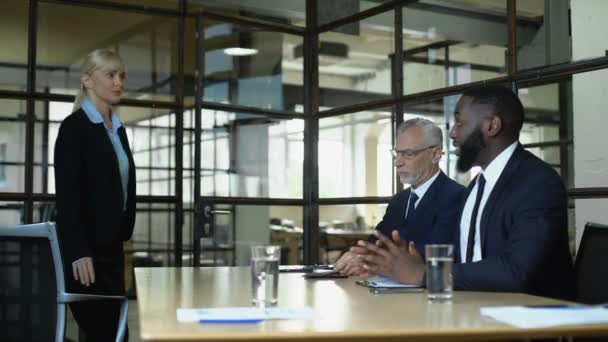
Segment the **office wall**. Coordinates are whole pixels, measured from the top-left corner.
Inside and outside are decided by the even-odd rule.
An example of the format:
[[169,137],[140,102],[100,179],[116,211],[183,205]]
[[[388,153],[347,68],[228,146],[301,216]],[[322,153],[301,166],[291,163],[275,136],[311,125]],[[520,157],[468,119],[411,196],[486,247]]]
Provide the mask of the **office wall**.
[[[573,76],[574,138],[575,187],[604,187],[608,185],[608,150],[603,138],[606,134],[606,119],[608,104],[608,70],[603,70],[591,72]],[[608,38],[606,34],[608,27],[605,17],[596,13],[608,13],[608,1],[600,0],[571,0],[572,23],[573,60],[599,56],[604,55],[608,44]],[[584,226],[587,221],[594,221],[602,223],[608,223],[608,199],[585,199],[576,201],[576,213],[577,245],[580,240]]]

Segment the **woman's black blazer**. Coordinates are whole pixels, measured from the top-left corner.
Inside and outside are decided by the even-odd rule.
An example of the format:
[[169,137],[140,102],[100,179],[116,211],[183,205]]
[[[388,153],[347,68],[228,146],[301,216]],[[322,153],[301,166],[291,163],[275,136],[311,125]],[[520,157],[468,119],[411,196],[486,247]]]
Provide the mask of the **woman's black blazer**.
[[67,117],[61,124],[55,146],[54,160],[56,188],[57,226],[64,259],[67,265],[82,257],[93,257],[107,250],[116,250],[117,246],[122,246],[122,242],[130,239],[133,231],[135,219],[135,168],[124,126],[117,129],[120,139],[129,161],[129,175],[126,208],[123,212],[123,195],[117,157],[103,123],[95,124],[90,121],[83,110],[79,109]]

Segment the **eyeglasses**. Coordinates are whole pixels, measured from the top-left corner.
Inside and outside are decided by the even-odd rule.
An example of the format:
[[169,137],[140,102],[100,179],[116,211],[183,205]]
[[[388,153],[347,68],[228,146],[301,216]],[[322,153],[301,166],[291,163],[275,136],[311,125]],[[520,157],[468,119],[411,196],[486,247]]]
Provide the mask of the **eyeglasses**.
[[402,158],[407,160],[411,160],[415,158],[421,153],[427,150],[432,148],[437,147],[437,145],[433,145],[427,147],[415,150],[411,149],[400,150],[392,149],[390,151],[394,159],[395,158]]

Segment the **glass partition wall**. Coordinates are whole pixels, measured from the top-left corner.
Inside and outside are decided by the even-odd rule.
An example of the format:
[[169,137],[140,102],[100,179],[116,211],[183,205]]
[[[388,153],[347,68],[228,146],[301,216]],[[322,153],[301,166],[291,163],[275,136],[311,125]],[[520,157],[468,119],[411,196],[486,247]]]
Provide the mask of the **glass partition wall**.
[[474,173],[458,174],[449,136],[454,107],[462,91],[477,84],[503,84],[517,90],[527,111],[520,143],[556,168],[569,190],[570,198],[606,196],[606,188],[574,188],[573,121],[586,113],[575,113],[572,75],[608,68],[608,58],[591,53],[572,53],[577,47],[564,24],[570,19],[570,1],[474,1],[365,1],[361,0],[219,1],[204,0],[120,1],[5,0],[0,5],[0,38],[9,44],[0,53],[0,226],[54,219],[53,149],[60,122],[72,111],[72,102],[79,85],[79,66],[87,52],[102,47],[118,50],[128,66],[124,100],[115,110],[125,124],[137,167],[137,222],[133,238],[126,250],[134,265],[247,265],[251,244],[274,243],[283,245],[282,262],[295,264],[332,263],[346,246],[343,236],[363,236],[378,223],[391,196],[407,187],[396,178],[390,153],[398,123],[413,117],[426,117],[444,129],[445,145],[441,168],[452,178],[466,185]]

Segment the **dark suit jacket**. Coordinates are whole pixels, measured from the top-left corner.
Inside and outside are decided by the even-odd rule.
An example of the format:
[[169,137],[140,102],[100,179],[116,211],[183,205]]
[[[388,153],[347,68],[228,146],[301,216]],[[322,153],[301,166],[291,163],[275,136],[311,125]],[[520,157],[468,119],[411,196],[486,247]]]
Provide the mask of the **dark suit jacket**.
[[[449,178],[441,170],[438,176],[421,199],[416,209],[406,221],[405,216],[407,202],[410,194],[410,188],[395,194],[389,203],[382,221],[375,227],[384,234],[390,237],[393,230],[398,229],[403,240],[414,241],[419,252],[424,256],[424,248],[425,244],[442,243],[451,243],[454,235],[458,228],[458,219],[460,215],[460,204],[467,190],[461,185]],[[375,241],[374,237],[369,241]]]
[[[480,236],[482,260],[477,262],[460,264],[460,240],[456,238],[456,263],[453,270],[454,287],[460,290],[523,292],[538,295],[568,299],[574,294],[573,269],[568,244],[567,196],[561,178],[550,166],[518,145],[505,167],[490,195],[483,211],[480,226]],[[475,183],[474,179],[469,187],[469,193]]]
[[[135,218],[135,169],[124,126],[118,129],[119,136],[129,160],[129,175],[126,208],[123,212],[123,193],[116,155],[103,123],[95,124],[90,121],[83,110],[79,109],[67,117],[61,124],[55,146],[55,162],[56,200],[58,212],[57,225],[64,260],[67,265],[82,257],[118,258],[122,259],[122,241],[130,239],[133,231]],[[116,255],[120,250],[120,256]]]

